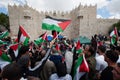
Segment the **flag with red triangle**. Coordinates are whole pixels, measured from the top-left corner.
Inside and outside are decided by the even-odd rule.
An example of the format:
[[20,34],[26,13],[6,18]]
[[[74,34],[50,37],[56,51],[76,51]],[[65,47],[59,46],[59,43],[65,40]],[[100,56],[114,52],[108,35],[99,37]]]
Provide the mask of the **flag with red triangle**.
[[13,50],[15,57],[17,57],[18,56],[19,44],[13,44],[9,47],[12,51]]
[[71,22],[71,20],[63,19],[59,19],[53,18],[49,16],[48,16],[43,20],[42,25],[42,29],[49,30],[56,30],[58,32],[63,32]]
[[29,41],[30,38],[28,34],[22,26],[19,26],[18,38],[18,42],[22,42],[24,46],[25,44],[27,46],[29,42]]
[[81,64],[79,68],[79,72],[89,72],[89,69],[88,64],[85,58],[84,53],[83,55],[83,59]]
[[2,69],[7,65],[11,63],[12,62],[11,58],[5,53],[1,51],[3,50],[0,50],[0,68]]
[[35,40],[34,41],[35,44],[38,45],[46,41],[47,41],[47,32],[45,32],[41,37]]
[[78,57],[77,62],[75,65],[74,69],[73,80],[78,80],[87,72],[89,72],[89,67],[84,55],[83,53],[82,56]]
[[110,40],[111,44],[115,45],[116,44],[117,45],[118,38],[118,34],[117,29],[115,26],[114,29],[110,34]]
[[42,37],[43,40],[46,41],[47,41],[47,33],[46,31]]
[[79,39],[76,46],[76,53],[79,54],[82,52],[80,41]]
[[[11,61],[10,57],[5,53],[1,51],[3,50],[0,50],[0,57],[2,60],[3,61],[11,62]],[[1,59],[0,61],[1,63]]]

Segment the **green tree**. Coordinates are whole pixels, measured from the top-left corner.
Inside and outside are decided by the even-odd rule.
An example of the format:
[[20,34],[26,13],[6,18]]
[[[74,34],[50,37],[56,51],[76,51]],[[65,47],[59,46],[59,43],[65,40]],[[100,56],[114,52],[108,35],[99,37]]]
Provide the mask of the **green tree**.
[[117,23],[113,24],[112,28],[113,27],[115,27],[116,26],[119,31],[120,29],[120,19]]
[[114,28],[115,26],[117,29],[119,35],[120,33],[119,34],[120,29],[120,19],[117,23],[113,24],[109,30],[109,35],[110,33]]
[[5,13],[0,13],[0,25],[4,26],[7,30],[10,30],[9,25],[9,19],[8,15],[4,14]]

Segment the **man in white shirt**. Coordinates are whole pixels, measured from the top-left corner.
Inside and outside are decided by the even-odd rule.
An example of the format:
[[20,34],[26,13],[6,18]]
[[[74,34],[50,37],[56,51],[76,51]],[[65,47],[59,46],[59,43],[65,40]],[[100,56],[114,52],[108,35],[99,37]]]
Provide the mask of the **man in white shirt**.
[[107,49],[103,46],[99,46],[98,49],[98,55],[99,56],[95,57],[96,61],[96,71],[97,73],[96,74],[98,79],[100,77],[100,73],[109,65],[107,63],[104,59],[104,54],[106,50]]

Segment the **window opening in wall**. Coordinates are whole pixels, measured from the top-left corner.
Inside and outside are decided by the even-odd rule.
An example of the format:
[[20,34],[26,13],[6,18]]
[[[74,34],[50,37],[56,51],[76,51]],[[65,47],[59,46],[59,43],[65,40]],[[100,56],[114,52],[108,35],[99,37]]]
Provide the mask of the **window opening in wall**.
[[83,16],[78,16],[77,18],[79,19],[83,19]]
[[24,16],[24,19],[31,19],[31,16]]

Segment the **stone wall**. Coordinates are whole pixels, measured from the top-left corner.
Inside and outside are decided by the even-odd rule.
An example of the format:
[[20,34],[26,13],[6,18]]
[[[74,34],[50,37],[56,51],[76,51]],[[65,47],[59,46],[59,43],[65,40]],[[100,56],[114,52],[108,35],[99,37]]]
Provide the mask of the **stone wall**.
[[11,34],[12,36],[16,36],[18,34],[19,26],[19,25],[23,26],[28,33],[31,38],[32,36],[31,40],[32,39],[38,38],[35,36],[39,34],[37,33],[41,32],[38,30],[40,30],[39,26],[41,25],[39,25],[40,17],[39,12],[27,6],[27,5],[23,7],[24,6],[19,6],[13,5],[15,6],[9,6],[8,8],[9,12],[9,16],[10,26]]
[[118,22],[120,20],[118,19],[97,19],[96,28],[97,26],[96,33],[101,33],[107,35],[108,35],[108,32],[110,28],[113,24]]
[[[61,34],[66,36],[71,39],[80,36],[85,36],[91,38],[92,35],[97,34],[101,32],[101,33],[106,34],[108,33],[108,29],[110,28],[112,24],[116,23],[119,20],[115,19],[98,19],[96,18],[96,14],[97,6],[84,6],[80,5],[76,8],[69,12],[54,11],[44,12],[39,12],[36,10],[28,6],[29,5],[20,6],[12,5],[14,6],[9,5],[8,8],[9,13],[9,17],[11,33],[12,36],[17,36],[18,32],[19,25],[22,25],[29,34],[32,40],[36,39],[37,37],[46,31],[47,30],[42,30],[41,28],[42,20],[46,17],[44,16],[48,15],[55,18],[67,19],[71,19],[72,21],[70,25],[66,28],[64,32],[60,33]],[[51,31],[47,31],[50,35],[51,33]]]

